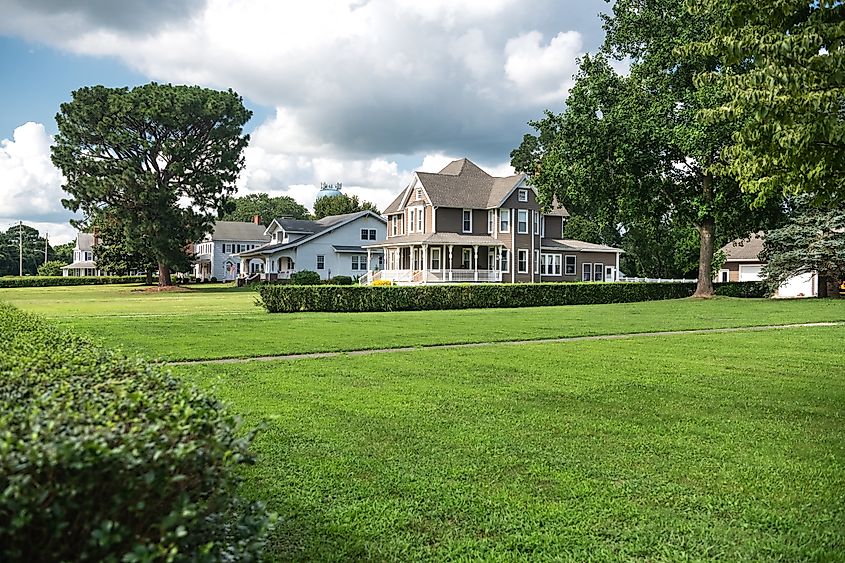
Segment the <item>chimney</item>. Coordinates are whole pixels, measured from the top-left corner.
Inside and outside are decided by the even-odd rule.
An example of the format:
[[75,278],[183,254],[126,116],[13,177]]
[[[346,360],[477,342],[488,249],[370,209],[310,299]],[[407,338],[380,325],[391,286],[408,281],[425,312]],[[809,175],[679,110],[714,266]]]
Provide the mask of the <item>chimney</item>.
[[253,223],[256,225],[260,225],[261,223],[261,219],[260,215],[254,215],[253,219]]

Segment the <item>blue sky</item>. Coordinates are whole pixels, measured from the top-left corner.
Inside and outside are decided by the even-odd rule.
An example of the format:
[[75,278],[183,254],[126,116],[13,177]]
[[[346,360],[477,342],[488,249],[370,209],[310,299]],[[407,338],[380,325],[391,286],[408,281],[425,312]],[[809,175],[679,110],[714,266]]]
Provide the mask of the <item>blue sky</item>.
[[454,158],[469,157],[494,174],[509,174],[509,152],[518,145],[530,119],[539,118],[544,110],[562,111],[579,55],[597,49],[602,37],[598,12],[609,8],[603,0],[331,0],[309,3],[245,0],[5,0],[0,27],[0,73],[5,77],[0,104],[0,230],[20,219],[69,239],[69,214],[61,205],[61,176],[48,160],[57,109],[73,90],[84,85],[131,86],[154,80],[238,91],[254,114],[247,128],[252,137],[237,190],[241,194],[260,192],[292,196],[309,207],[321,181],[343,181],[345,190],[384,207],[406,184],[414,170],[436,171]]

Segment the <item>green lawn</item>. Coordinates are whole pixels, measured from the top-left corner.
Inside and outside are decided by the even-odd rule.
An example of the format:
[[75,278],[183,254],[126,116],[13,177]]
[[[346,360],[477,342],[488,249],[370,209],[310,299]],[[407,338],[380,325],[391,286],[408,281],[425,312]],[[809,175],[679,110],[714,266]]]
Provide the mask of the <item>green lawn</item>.
[[[616,341],[524,345],[281,362],[181,367],[175,373],[216,391],[252,424],[267,421],[255,444],[259,462],[247,471],[246,493],[266,501],[281,517],[271,545],[271,556],[284,560],[417,560],[422,559],[826,561],[845,561],[845,327],[747,333],[673,336]],[[622,313],[613,316],[617,325],[629,328],[629,319]]]
[[786,301],[719,298],[707,301],[679,300],[627,304],[509,309],[343,314],[332,313],[268,314],[254,304],[257,293],[218,285],[198,287],[190,292],[155,294],[133,292],[134,287],[101,286],[11,289],[0,289],[0,298],[27,310],[38,312],[112,346],[122,346],[135,352],[171,360],[221,358],[441,344],[515,340],[654,331],[751,326],[826,321],[845,321],[845,300],[801,300]]

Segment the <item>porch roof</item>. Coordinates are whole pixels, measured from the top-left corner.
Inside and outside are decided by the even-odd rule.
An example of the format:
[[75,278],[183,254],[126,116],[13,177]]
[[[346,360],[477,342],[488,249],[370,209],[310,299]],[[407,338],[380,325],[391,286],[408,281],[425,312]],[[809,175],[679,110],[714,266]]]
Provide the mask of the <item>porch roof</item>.
[[609,246],[571,239],[555,239],[543,238],[541,241],[541,250],[559,250],[573,252],[592,252],[625,253],[622,249]]
[[96,263],[93,261],[78,261],[62,267],[61,270],[72,269],[96,269]]
[[[367,252],[368,248],[361,246],[339,245],[333,245],[332,247],[336,253],[353,253],[362,254]],[[369,249],[372,251],[373,249]]]
[[447,245],[470,246],[504,246],[503,242],[492,237],[488,236],[466,235],[455,233],[439,232],[441,233],[422,233],[398,236],[374,243],[363,245],[364,248],[383,248],[392,247],[425,245],[434,246]]

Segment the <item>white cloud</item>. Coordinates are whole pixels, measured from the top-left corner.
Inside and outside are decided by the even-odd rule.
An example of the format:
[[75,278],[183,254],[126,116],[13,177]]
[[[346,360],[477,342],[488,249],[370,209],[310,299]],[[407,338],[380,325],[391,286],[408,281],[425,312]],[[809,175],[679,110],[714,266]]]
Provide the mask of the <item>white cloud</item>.
[[530,31],[508,41],[505,48],[507,58],[505,69],[507,77],[534,100],[538,102],[548,102],[565,98],[567,91],[571,85],[573,75],[577,69],[576,58],[582,54],[582,35],[575,31],[561,32],[551,39],[548,45],[543,45],[543,35],[538,31]]
[[[24,220],[24,225],[32,227],[38,230],[41,236],[47,236],[51,247],[72,241],[76,240],[77,230],[68,223],[64,223],[33,221]],[[14,227],[19,224],[17,219],[5,217],[0,217],[0,231],[7,231],[11,228],[14,233]]]
[[66,195],[61,189],[62,177],[59,171],[50,161],[50,145],[53,139],[46,132],[45,127],[41,123],[28,122],[14,129],[13,138],[0,140],[0,217],[13,217],[46,218],[69,214],[63,209],[60,199]]

